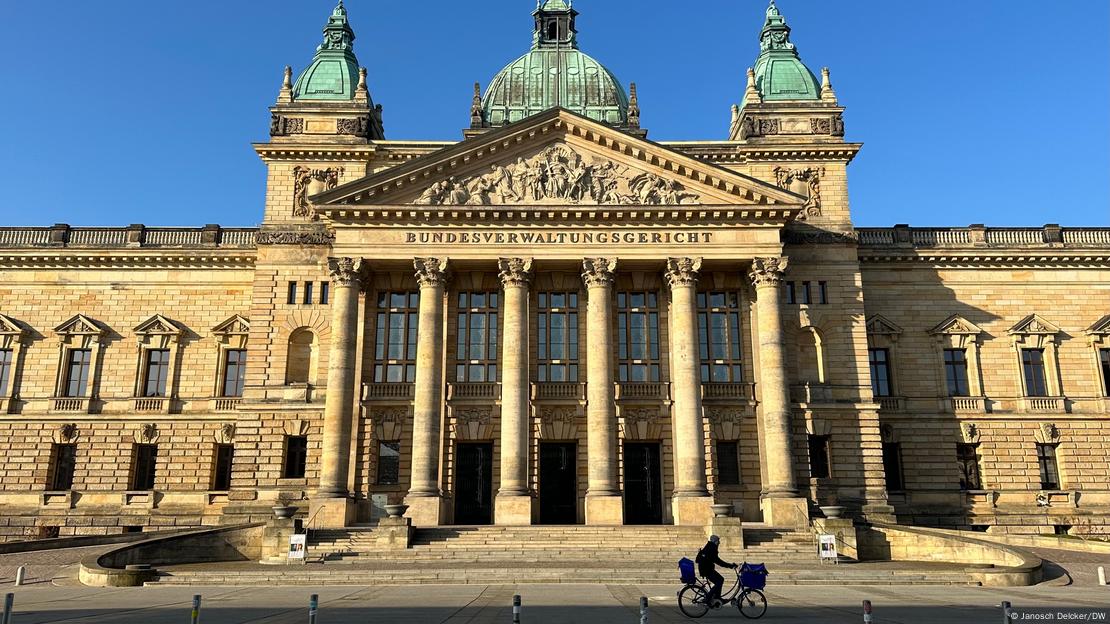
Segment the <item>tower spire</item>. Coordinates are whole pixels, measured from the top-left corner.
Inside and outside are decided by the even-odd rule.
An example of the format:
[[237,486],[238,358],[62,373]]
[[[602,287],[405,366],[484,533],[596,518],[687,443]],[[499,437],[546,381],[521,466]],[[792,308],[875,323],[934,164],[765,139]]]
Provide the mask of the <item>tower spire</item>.
[[331,13],[323,29],[323,41],[316,49],[312,64],[299,76],[293,88],[293,100],[353,100],[359,80],[359,64],[353,49],[355,35],[349,23],[347,10],[340,0]]

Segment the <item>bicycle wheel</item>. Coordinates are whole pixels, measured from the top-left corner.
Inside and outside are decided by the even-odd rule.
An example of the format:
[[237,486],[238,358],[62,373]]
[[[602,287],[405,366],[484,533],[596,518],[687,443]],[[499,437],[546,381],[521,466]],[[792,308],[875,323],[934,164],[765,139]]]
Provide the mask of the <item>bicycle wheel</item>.
[[681,612],[688,617],[693,618],[699,618],[703,616],[708,612],[709,608],[705,601],[706,599],[706,594],[702,587],[695,585],[688,585],[678,594],[678,601]]
[[746,589],[736,598],[736,605],[742,615],[749,619],[759,619],[766,613],[767,607],[767,602],[765,596],[761,591],[753,589]]

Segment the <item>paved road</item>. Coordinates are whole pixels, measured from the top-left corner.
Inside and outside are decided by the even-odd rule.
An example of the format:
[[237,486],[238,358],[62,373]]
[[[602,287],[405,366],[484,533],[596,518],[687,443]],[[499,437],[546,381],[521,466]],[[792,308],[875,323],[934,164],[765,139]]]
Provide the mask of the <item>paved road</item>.
[[[675,609],[674,586],[565,585],[372,587],[290,588],[165,587],[100,589],[42,584],[9,589],[16,594],[14,624],[84,624],[108,622],[115,624],[181,624],[188,621],[191,595],[203,594],[201,621],[205,624],[289,624],[306,622],[308,595],[320,594],[319,624],[414,623],[459,624],[511,623],[511,595],[519,592],[523,598],[522,624],[615,624],[639,622],[638,596],[650,597],[650,623],[689,621]],[[767,593],[771,607],[763,621],[783,623],[860,623],[862,599],[873,601],[876,624],[951,624],[997,622],[1001,616],[997,606],[1001,600],[1009,600],[1017,607],[1045,607],[1057,612],[1066,607],[1106,612],[1110,605],[1110,587],[1045,587],[994,589],[959,587],[794,587],[770,588]],[[726,609],[709,614],[703,621],[740,621],[735,610]]]

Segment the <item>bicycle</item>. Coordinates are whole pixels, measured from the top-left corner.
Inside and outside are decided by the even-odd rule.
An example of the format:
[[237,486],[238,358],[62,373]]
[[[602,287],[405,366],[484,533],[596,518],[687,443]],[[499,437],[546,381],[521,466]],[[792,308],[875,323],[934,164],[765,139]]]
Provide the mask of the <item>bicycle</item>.
[[[736,578],[732,586],[726,591],[722,591],[721,598],[722,604],[735,605],[744,617],[750,619],[759,619],[766,613],[767,607],[766,597],[759,589],[748,586],[743,581],[741,575],[743,571],[750,571],[747,564],[734,568]],[[695,582],[687,583],[677,594],[680,611],[689,618],[702,618],[712,607],[706,602],[712,585],[703,578],[698,578]]]

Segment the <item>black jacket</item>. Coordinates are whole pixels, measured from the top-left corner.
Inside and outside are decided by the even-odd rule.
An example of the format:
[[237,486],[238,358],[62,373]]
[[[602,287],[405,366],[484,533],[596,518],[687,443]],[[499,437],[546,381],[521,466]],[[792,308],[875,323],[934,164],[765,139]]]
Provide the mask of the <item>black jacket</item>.
[[703,576],[711,572],[715,571],[715,565],[719,565],[732,568],[732,564],[724,561],[719,558],[719,550],[718,545],[710,541],[699,551],[695,560],[698,565],[699,573]]

